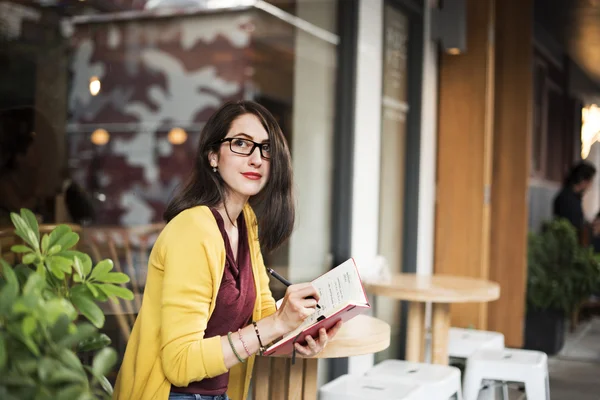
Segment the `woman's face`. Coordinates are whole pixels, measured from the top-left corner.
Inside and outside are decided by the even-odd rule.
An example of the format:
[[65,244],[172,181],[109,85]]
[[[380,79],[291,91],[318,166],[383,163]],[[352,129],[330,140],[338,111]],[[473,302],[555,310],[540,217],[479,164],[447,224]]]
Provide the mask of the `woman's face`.
[[248,198],[257,194],[264,188],[268,180],[270,171],[270,161],[261,156],[261,147],[255,147],[250,155],[238,154],[242,152],[247,154],[254,145],[250,141],[262,144],[263,155],[269,157],[268,149],[270,148],[268,134],[257,117],[252,114],[245,114],[240,116],[233,121],[225,139],[234,139],[222,143],[218,153],[209,153],[209,162],[212,167],[216,167],[218,172],[230,190],[230,194]]

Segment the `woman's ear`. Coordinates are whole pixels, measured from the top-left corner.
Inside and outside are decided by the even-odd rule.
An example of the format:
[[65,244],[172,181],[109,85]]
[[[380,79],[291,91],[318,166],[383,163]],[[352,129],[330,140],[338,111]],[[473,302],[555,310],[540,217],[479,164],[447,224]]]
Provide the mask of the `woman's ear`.
[[216,153],[212,152],[211,151],[208,155],[208,160],[209,164],[212,168],[216,168],[218,163],[218,158]]

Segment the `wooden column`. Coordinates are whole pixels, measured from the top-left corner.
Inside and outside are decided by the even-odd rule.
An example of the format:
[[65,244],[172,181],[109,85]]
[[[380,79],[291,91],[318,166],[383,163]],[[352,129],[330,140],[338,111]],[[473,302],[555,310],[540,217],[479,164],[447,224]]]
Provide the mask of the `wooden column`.
[[503,0],[496,3],[496,44],[494,154],[491,225],[490,262],[490,279],[499,283],[501,287],[501,298],[489,306],[488,329],[504,333],[507,347],[522,347],[525,305],[527,264],[527,189],[530,166],[530,141],[533,80],[532,76],[533,8],[532,0]]
[[[495,0],[467,0],[467,52],[459,55],[441,55],[440,62],[438,139],[437,180],[437,197],[434,270],[436,274],[447,274],[487,278],[489,269],[489,235],[490,219],[489,190],[491,182],[494,76],[494,48],[492,32],[494,17]],[[467,327],[472,326],[485,330],[487,323],[487,304],[470,304],[458,304],[451,307],[451,322],[453,326]]]

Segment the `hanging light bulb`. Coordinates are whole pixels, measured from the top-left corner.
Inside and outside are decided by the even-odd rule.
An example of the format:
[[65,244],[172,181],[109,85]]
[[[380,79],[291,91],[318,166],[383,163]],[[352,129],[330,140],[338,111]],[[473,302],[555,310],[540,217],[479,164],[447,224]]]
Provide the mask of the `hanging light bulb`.
[[94,96],[95,96],[100,92],[101,88],[101,83],[98,77],[93,75],[90,79],[89,87],[90,93]]
[[186,142],[187,138],[187,134],[185,130],[181,128],[177,127],[175,127],[170,130],[168,134],[168,140],[171,144],[176,145],[180,145]]
[[90,138],[93,144],[100,146],[106,145],[108,143],[110,139],[110,134],[105,129],[99,128],[101,129],[97,129],[92,133]]

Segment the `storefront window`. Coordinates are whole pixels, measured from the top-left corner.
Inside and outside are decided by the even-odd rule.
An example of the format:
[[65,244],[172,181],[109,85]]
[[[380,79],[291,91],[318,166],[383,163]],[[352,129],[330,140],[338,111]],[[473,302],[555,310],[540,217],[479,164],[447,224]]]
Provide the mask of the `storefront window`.
[[[229,1],[231,6],[206,9],[207,1],[128,0],[63,2],[44,0],[22,2],[0,0],[0,226],[9,224],[8,213],[24,207],[34,210],[43,224],[70,222],[82,225],[82,243],[94,258],[113,258],[117,267],[133,277],[130,286],[137,294],[134,302],[106,306],[110,317],[104,328],[122,352],[143,295],[149,250],[163,226],[162,214],[172,193],[185,179],[194,162],[196,146],[204,122],[225,100],[250,99],[262,103],[277,117],[292,149],[297,201],[297,227],[288,244],[264,260],[294,281],[312,279],[329,268],[330,213],[333,143],[334,98],[336,70],[336,1]],[[277,297],[284,292],[276,281],[271,285]]]

